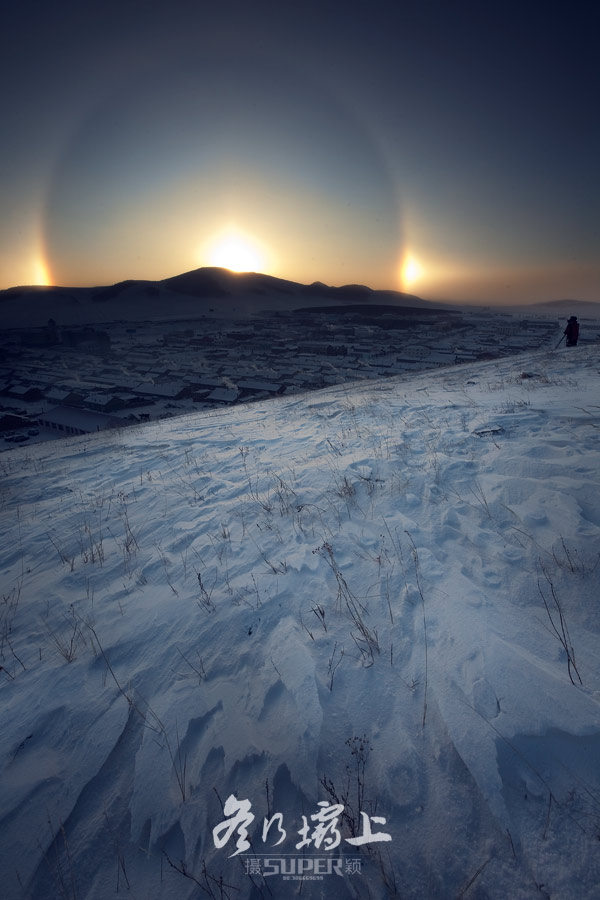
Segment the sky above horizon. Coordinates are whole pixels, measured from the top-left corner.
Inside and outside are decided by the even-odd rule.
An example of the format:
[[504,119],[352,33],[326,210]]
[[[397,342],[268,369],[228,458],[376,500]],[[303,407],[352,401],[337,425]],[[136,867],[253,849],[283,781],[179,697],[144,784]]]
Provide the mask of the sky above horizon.
[[592,4],[429,2],[266,3],[121,0],[47,3],[25,0],[3,11],[5,42],[1,59],[3,140],[0,145],[0,289],[23,284],[98,285],[130,278],[163,279],[207,264],[258,271],[302,282],[353,283],[411,292],[428,299],[491,303],[532,302],[565,298],[600,301],[600,209],[597,35],[598,13]]

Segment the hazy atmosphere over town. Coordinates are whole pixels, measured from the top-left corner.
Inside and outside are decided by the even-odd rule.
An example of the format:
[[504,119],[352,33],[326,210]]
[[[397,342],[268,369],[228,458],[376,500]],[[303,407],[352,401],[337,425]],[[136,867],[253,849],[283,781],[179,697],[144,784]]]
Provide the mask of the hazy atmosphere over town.
[[27,0],[3,12],[0,180],[0,900],[163,900],[303,898],[310,900],[596,900],[600,895],[600,359],[597,11],[588,4],[409,2],[340,3],[42,2]]

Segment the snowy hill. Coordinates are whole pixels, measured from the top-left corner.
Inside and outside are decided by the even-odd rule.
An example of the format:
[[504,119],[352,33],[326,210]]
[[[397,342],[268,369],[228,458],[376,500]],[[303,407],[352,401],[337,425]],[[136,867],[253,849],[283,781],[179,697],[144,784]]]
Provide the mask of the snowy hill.
[[600,615],[598,604],[600,513],[600,378],[596,347],[532,354],[259,403],[130,429],[12,450],[2,455],[1,764],[0,846],[3,900],[103,900],[118,895],[147,900],[190,898],[460,898],[594,900],[600,881]]

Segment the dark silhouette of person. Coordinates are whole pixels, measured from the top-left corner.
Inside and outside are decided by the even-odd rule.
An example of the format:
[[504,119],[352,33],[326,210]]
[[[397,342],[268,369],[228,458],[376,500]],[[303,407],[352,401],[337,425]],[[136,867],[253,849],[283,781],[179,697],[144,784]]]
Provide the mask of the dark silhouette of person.
[[579,325],[576,316],[571,316],[568,321],[564,333],[566,336],[566,346],[576,346],[578,341],[579,333]]

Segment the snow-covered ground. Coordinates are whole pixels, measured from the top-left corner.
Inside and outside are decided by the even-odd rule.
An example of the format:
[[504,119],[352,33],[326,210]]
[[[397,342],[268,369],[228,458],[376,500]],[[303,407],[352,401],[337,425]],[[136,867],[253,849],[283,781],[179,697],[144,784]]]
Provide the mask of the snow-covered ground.
[[361,383],[128,429],[11,450],[0,458],[2,562],[0,620],[2,694],[0,840],[1,898],[104,900],[117,895],[148,900],[191,898],[461,898],[589,900],[599,897],[600,871],[600,561],[600,368],[595,347],[541,352],[377,382]]

